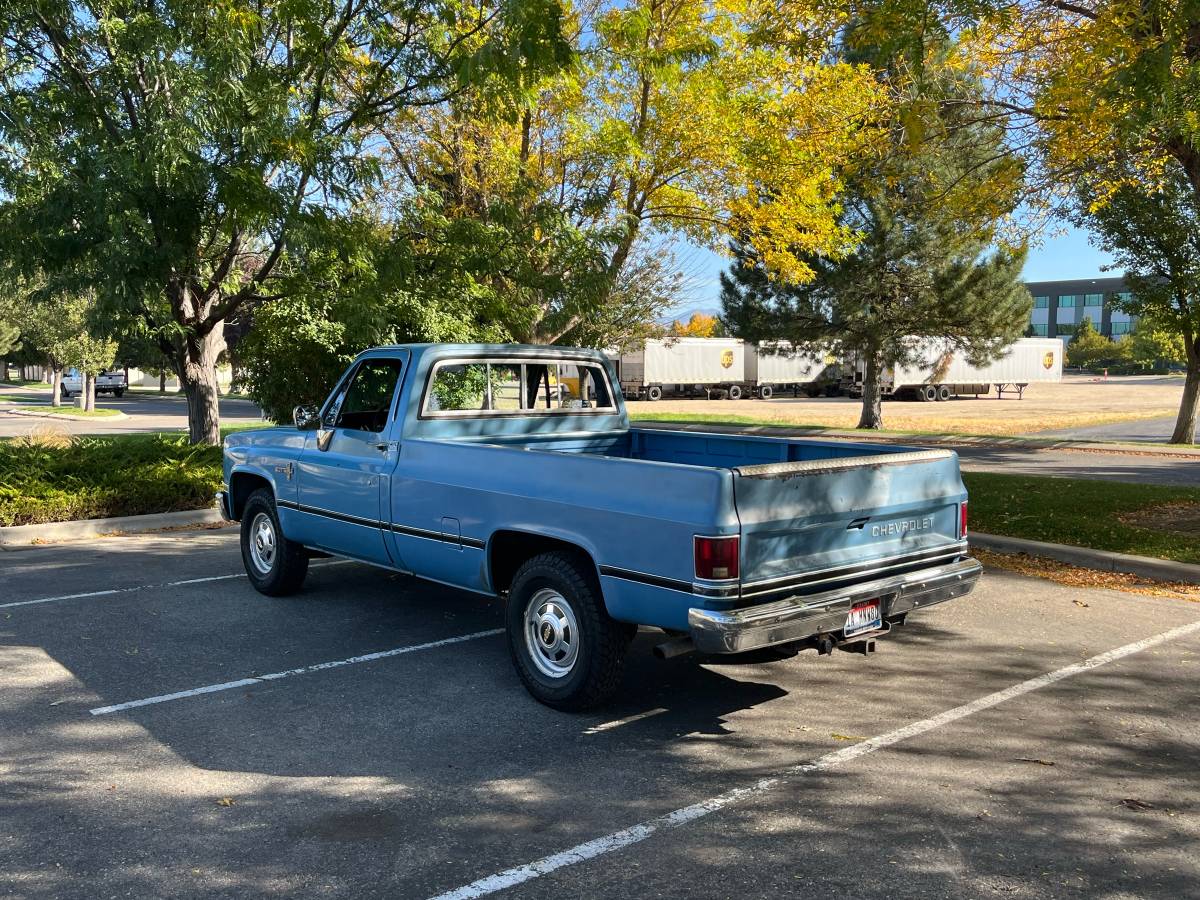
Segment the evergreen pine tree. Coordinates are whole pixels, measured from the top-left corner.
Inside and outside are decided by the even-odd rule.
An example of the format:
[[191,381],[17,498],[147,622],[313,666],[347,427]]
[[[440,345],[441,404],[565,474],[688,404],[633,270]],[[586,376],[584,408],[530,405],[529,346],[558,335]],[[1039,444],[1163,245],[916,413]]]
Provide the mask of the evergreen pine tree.
[[[721,281],[723,318],[732,334],[751,340],[781,339],[814,356],[835,349],[856,354],[864,366],[863,407],[858,428],[882,427],[882,377],[886,366],[916,363],[931,351],[961,351],[976,365],[993,359],[1023,334],[1033,301],[1020,280],[1025,251],[996,247],[996,223],[1013,209],[1022,173],[1002,150],[1003,129],[968,117],[964,101],[980,95],[979,83],[972,76],[929,62],[917,77],[903,60],[887,59],[880,66],[880,76],[910,92],[888,129],[888,151],[872,164],[858,167],[847,176],[842,224],[859,234],[858,246],[841,258],[801,257],[814,273],[812,280],[796,286],[771,277],[750,249],[734,244],[735,263]],[[873,51],[857,49],[847,56],[871,58]]]

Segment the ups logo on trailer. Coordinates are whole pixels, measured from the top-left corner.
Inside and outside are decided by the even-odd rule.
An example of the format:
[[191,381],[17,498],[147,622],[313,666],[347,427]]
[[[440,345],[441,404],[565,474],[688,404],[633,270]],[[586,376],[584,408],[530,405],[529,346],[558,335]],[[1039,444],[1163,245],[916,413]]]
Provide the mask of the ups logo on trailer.
[[1055,361],[1055,355],[1053,351],[1045,353],[1043,360],[1043,367],[1048,370],[1053,369]]
[[734,354],[732,349],[727,349],[722,352],[720,363],[722,367],[728,369],[732,367],[734,360]]

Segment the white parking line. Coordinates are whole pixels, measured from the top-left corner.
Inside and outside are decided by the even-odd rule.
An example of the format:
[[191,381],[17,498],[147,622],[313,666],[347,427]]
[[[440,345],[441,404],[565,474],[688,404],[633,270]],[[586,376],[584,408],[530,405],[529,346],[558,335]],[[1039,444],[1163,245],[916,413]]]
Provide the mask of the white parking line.
[[651,710],[636,714],[617,720],[607,722],[585,729],[581,734],[588,735],[600,733],[609,730],[663,713],[668,712],[664,707]]
[[95,716],[104,715],[134,708],[164,703],[196,696],[230,690],[241,687],[303,675],[315,672],[358,664],[446,646],[496,635],[503,633],[503,629],[493,629],[485,631],[462,635],[416,645],[406,646],[338,660],[319,663],[293,669],[230,681],[91,709],[90,713]]
[[[222,575],[203,577],[170,582],[139,585],[129,587],[55,596],[0,604],[1,609],[43,604],[68,600],[102,597],[151,589],[191,585],[246,577],[245,572]],[[309,568],[321,568],[329,566],[347,564],[355,561],[346,558],[323,563],[313,564]]]
[[592,840],[523,865],[508,869],[438,895],[432,900],[470,900],[510,888],[550,873],[644,841],[656,833],[685,825],[740,801],[762,794],[793,778],[830,769],[981,712],[1023,695],[1169,641],[1200,632],[1200,620],[1103,653],[1076,664],[1044,674],[954,708],[793,767],[744,787],[737,788],[700,802]]

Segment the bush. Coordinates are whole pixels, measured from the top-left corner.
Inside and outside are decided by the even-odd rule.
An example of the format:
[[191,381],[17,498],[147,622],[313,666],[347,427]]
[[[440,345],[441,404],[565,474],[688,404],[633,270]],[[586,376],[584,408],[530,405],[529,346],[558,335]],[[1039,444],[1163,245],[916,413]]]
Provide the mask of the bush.
[[185,434],[148,434],[77,438],[65,446],[54,447],[38,441],[14,440],[0,442],[0,526],[6,526],[196,509],[210,506],[221,482],[221,447],[189,446]]

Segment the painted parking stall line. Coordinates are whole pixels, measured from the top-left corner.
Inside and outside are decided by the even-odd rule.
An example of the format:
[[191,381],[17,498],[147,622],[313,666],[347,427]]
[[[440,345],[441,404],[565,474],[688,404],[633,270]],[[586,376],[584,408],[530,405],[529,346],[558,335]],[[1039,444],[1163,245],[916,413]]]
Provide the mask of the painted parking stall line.
[[666,708],[658,708],[636,714],[620,719],[602,723],[585,729],[581,734],[588,735],[592,735],[604,732],[667,712]]
[[927,718],[787,769],[746,786],[733,789],[713,797],[528,863],[493,874],[436,896],[431,900],[471,900],[511,888],[567,867],[581,863],[644,841],[656,833],[683,826],[737,803],[765,793],[795,778],[841,766],[867,755],[940,728],[1030,693],[1173,640],[1200,633],[1199,620],[1100,654],[1083,661],[1030,679]]
[[411,653],[434,649],[502,634],[504,629],[491,629],[483,631],[336,660],[318,663],[293,669],[204,686],[91,709],[91,715],[98,716],[210,694],[273,681],[395,657]]
[[[158,589],[245,578],[246,574],[242,572],[222,575],[211,576],[161,583],[157,583],[71,594],[4,603],[0,603],[0,609],[4,609],[52,603],[63,601],[104,597],[152,589]],[[349,564],[356,561],[347,559],[341,559],[318,564],[313,564],[309,567],[313,569]]]

